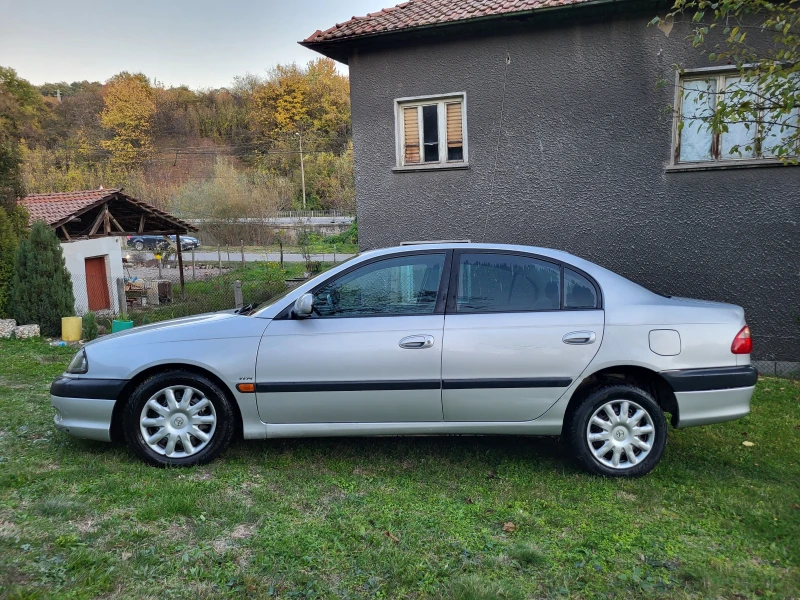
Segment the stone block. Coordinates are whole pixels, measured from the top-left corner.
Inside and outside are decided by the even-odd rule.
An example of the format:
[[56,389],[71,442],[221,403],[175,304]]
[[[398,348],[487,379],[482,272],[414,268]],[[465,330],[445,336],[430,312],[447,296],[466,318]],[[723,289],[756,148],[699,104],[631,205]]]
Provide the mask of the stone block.
[[8,339],[12,337],[14,330],[16,326],[16,321],[12,319],[0,319],[0,339]]
[[17,326],[14,330],[14,337],[19,340],[32,338],[40,336],[40,327],[36,323],[31,325],[27,325]]

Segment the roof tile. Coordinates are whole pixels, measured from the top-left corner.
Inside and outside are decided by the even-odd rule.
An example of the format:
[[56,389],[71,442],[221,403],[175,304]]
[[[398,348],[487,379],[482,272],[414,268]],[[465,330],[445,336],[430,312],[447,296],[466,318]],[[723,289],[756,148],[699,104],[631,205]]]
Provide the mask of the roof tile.
[[463,21],[480,17],[508,15],[521,12],[527,12],[538,9],[591,2],[593,0],[410,0],[402,4],[360,17],[355,17],[344,23],[340,23],[324,31],[318,30],[302,43],[312,44],[334,40],[342,40],[412,28]]
[[118,189],[99,189],[70,192],[35,194],[29,195],[19,200],[20,204],[26,208],[29,214],[31,223],[38,220],[44,221],[49,225],[56,223],[97,202],[108,196],[121,191]]

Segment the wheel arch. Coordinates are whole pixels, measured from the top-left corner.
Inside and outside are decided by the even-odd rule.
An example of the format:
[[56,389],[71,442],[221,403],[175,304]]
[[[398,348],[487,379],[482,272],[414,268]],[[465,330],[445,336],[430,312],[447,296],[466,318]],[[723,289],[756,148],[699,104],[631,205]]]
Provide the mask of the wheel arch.
[[592,373],[584,378],[573,393],[566,408],[564,418],[565,422],[572,418],[578,405],[585,398],[595,389],[600,386],[616,382],[632,384],[644,389],[650,393],[665,413],[669,413],[671,417],[670,421],[674,428],[677,424],[679,417],[677,400],[670,384],[657,372],[646,367],[641,366],[620,364],[622,365],[609,366]]
[[111,439],[116,442],[124,440],[122,424],[122,418],[125,407],[129,401],[132,393],[143,381],[159,373],[177,370],[189,372],[204,376],[214,382],[225,393],[235,412],[236,424],[235,437],[242,438],[243,417],[237,400],[232,390],[219,376],[207,369],[197,365],[182,363],[167,363],[155,365],[143,370],[130,379],[121,392],[114,406],[111,423]]

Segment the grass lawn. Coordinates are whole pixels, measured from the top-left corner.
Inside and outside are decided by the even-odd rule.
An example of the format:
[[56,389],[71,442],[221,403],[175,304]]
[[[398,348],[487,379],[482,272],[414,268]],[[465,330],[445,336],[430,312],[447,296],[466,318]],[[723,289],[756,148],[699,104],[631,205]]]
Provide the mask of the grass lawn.
[[755,395],[752,415],[738,422],[672,432],[662,464],[650,476],[634,481],[603,480],[575,470],[552,439],[472,437],[295,440],[240,442],[210,466],[183,470],[159,470],[142,465],[123,447],[74,439],[53,429],[48,384],[66,365],[73,351],[37,342],[0,342],[0,598],[186,598],[190,597],[375,598],[783,598],[800,596],[800,383],[762,378]]

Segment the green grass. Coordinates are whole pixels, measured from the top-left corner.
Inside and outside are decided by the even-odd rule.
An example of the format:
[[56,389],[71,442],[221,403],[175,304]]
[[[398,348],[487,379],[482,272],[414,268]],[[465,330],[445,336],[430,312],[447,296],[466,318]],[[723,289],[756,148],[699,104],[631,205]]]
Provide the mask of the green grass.
[[[750,416],[737,422],[672,432],[663,461],[653,474],[635,481],[606,480],[584,474],[571,465],[555,440],[518,437],[423,437],[368,439],[316,439],[239,442],[212,465],[186,470],[158,470],[141,465],[124,447],[74,439],[54,430],[47,385],[66,365],[73,351],[37,342],[0,342],[0,598],[184,598],[188,597],[373,598],[786,598],[800,595],[800,383],[777,379],[761,379]],[[515,531],[502,530],[511,521]]]

